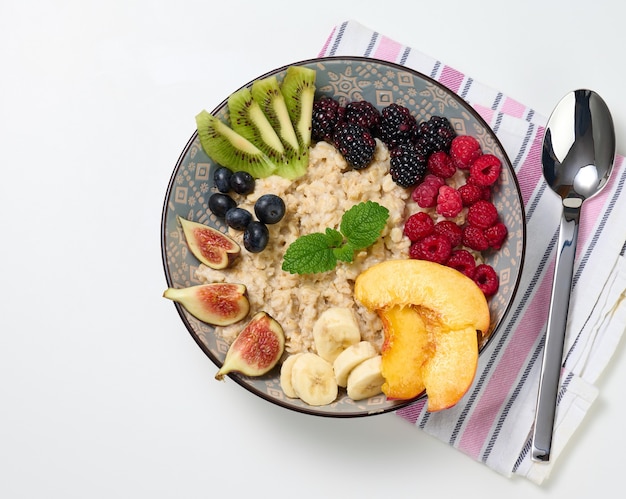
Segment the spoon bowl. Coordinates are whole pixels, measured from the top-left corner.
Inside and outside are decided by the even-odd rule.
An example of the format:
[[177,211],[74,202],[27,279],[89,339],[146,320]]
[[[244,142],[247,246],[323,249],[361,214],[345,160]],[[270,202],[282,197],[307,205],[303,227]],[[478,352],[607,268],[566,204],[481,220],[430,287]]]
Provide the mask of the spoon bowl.
[[614,126],[610,111],[602,98],[592,90],[580,89],[569,93],[557,104],[548,121],[545,132],[542,155],[543,175],[550,188],[559,195],[562,201],[562,212],[552,290],[540,379],[532,441],[532,460],[548,462],[550,455],[566,328],[581,209],[584,202],[599,193],[607,183],[613,168],[616,146]]
[[542,156],[543,172],[546,182],[563,200],[570,199],[569,204],[577,204],[574,200],[579,199],[581,203],[597,194],[607,182],[612,169],[615,152],[615,135],[611,114],[606,104],[598,94],[590,90],[577,90],[567,94],[557,105],[550,118],[545,132]]

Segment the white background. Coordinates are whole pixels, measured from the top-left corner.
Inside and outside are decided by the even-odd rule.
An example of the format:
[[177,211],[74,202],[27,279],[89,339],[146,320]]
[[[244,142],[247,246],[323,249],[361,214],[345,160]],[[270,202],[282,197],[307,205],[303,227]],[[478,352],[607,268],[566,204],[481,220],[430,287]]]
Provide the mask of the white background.
[[623,465],[611,457],[625,445],[624,414],[625,345],[621,345],[599,384],[600,396],[547,483],[540,488],[522,479],[507,479],[414,428],[393,414],[344,421],[306,416],[274,406],[255,397],[231,381],[220,384],[213,379],[216,369],[187,333],[172,303],[160,297],[166,285],[160,254],[160,219],[164,193],[178,155],[195,129],[194,115],[202,108],[212,109],[236,88],[271,69],[316,56],[334,26],[349,18],[424,52],[548,115],[561,96],[579,86],[595,89],[609,103],[618,131],[618,150],[623,153],[626,121],[623,2],[598,0],[594,2],[533,0],[513,3],[497,1],[262,1],[4,0],[0,3],[0,380],[0,498],[172,498],[265,496],[270,497],[543,497],[549,495],[581,497],[622,487]]

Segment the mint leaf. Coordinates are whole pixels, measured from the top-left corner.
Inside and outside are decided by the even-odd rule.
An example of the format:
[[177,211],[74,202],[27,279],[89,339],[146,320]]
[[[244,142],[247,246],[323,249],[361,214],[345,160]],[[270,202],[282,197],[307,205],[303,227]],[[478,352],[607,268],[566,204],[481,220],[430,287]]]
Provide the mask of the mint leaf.
[[330,244],[333,240],[323,233],[312,233],[300,237],[290,245],[284,255],[282,269],[293,274],[305,274],[323,272],[331,270],[335,268],[337,261]]
[[329,247],[333,248],[337,248],[341,246],[344,242],[344,237],[340,232],[335,229],[327,228],[325,232],[328,241]]
[[288,247],[284,255],[282,269],[293,274],[306,274],[326,272],[335,268],[338,260],[349,263],[353,261],[355,251],[366,248],[374,243],[380,236],[386,224],[389,214],[388,209],[372,201],[367,201],[355,205],[343,214],[339,230],[332,228],[327,228],[324,233],[319,232],[301,236]]
[[363,249],[373,244],[380,236],[389,216],[389,210],[385,207],[372,201],[367,201],[358,204],[349,209],[343,216],[340,227],[340,231],[355,249]]
[[333,253],[336,259],[344,262],[353,263],[355,247],[350,244],[350,242],[346,242],[343,246],[339,247],[333,248]]

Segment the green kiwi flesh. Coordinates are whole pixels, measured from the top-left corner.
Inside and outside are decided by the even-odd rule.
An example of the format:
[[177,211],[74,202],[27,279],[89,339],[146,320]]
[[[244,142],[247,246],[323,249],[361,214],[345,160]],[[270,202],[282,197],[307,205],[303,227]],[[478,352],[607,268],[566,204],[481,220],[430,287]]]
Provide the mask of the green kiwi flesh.
[[276,76],[271,76],[254,81],[251,87],[251,93],[253,98],[259,105],[270,123],[286,146],[295,149],[299,149],[299,143],[283,96],[281,90],[280,85]]
[[309,148],[301,149],[294,149],[290,147],[287,147],[283,156],[282,161],[277,167],[275,174],[290,180],[294,180],[302,176],[307,172],[309,159]]
[[279,137],[259,105],[253,98],[250,88],[245,87],[232,94],[228,99],[228,106],[230,117],[230,125],[233,130],[248,140],[269,157],[274,162],[278,165],[282,160],[285,149]]
[[281,91],[284,97],[289,114],[299,140],[299,144],[301,148],[310,146],[311,138],[312,113],[315,91],[315,84],[316,74],[315,70],[301,66],[290,66],[286,71],[281,86]]
[[243,137],[218,118],[203,110],[196,117],[196,121],[199,140],[206,154],[217,163],[234,171],[246,171],[256,178],[264,178],[276,172],[276,164],[263,152],[248,140]]
[[257,80],[249,87],[244,87],[231,95],[227,101],[230,123],[226,123],[204,110],[196,116],[198,135],[203,149],[213,161],[234,171],[241,170],[246,171],[256,178],[263,178],[273,174],[292,180],[299,178],[306,173],[308,166],[313,104],[315,91],[315,70],[299,66],[289,66],[281,83],[274,75]]

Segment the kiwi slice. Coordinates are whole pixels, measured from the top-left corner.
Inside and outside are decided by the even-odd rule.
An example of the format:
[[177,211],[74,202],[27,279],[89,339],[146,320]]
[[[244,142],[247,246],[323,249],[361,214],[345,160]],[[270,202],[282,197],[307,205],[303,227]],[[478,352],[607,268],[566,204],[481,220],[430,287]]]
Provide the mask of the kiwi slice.
[[261,150],[222,121],[203,109],[196,117],[196,121],[199,140],[206,154],[217,163],[234,171],[242,170],[247,172],[256,178],[264,178],[274,173],[277,167],[275,163]]
[[266,117],[259,104],[253,98],[250,88],[245,87],[231,94],[228,100],[228,106],[230,117],[230,125],[233,130],[252,143],[269,157],[272,161],[278,165],[282,160],[285,149],[278,135]]
[[254,82],[251,87],[251,92],[253,99],[257,102],[272,126],[286,146],[295,149],[299,149],[299,142],[288,111],[277,77],[273,75],[268,77],[259,79]]
[[308,146],[302,147],[292,121],[288,107],[280,85],[276,76],[272,75],[255,81],[250,88],[253,99],[257,102],[284,145],[284,152],[281,161],[277,162],[277,169],[276,174],[289,179],[295,179],[305,174],[308,167]]
[[289,66],[280,85],[275,76],[259,79],[249,87],[244,87],[231,95],[228,100],[230,125],[204,110],[196,116],[199,140],[206,154],[217,163],[234,171],[239,170],[246,171],[256,178],[262,178],[275,174],[292,180],[300,177],[306,173],[308,166],[313,104],[315,91],[315,70],[300,66]]
[[302,66],[290,66],[286,71],[285,75],[281,84],[281,91],[284,97],[288,111],[299,141],[300,149],[310,147],[311,137],[312,114],[315,91],[315,86],[316,74],[315,70]]
[[275,174],[290,180],[294,180],[302,176],[307,172],[309,159],[309,152],[308,148],[304,149],[295,149],[288,147],[285,151],[282,162],[278,165]]

